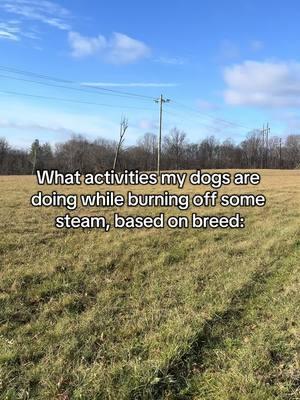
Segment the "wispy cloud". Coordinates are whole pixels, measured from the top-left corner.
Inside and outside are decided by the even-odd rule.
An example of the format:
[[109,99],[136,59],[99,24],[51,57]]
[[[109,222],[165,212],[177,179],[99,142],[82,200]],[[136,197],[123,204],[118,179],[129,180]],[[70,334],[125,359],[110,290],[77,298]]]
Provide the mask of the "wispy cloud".
[[96,55],[102,57],[104,61],[114,64],[128,64],[147,57],[150,55],[150,48],[143,42],[130,37],[122,33],[114,32],[111,37],[107,38],[102,35],[98,35],[97,37],[90,37],[84,36],[77,32],[69,32],[69,43],[71,47],[71,55],[76,58],[81,58]]
[[65,135],[79,134],[83,134],[83,132],[78,132],[78,130],[76,130],[68,129],[62,126],[56,125],[50,125],[36,123],[32,122],[28,122],[14,121],[6,119],[0,119],[0,128],[16,129],[21,130],[28,131],[32,131],[39,132],[44,131],[49,132],[49,131]]
[[83,82],[82,81],[81,86],[88,87],[118,87],[145,88],[149,88],[154,87],[152,88],[167,87],[175,87],[179,85],[176,83],[151,82],[130,82],[126,83],[110,82]]
[[76,31],[72,28],[73,16],[70,11],[56,2],[51,0],[0,0],[0,11],[4,11],[7,15],[13,15],[16,19],[13,24],[8,24],[0,26],[0,39],[4,39],[14,41],[19,41],[23,36],[34,40],[39,38],[36,32],[27,29],[26,21],[35,21],[57,29],[67,32],[69,44],[71,48],[71,55],[75,58],[82,58],[92,56],[97,56],[101,57],[103,61],[113,64],[129,64],[150,56],[151,52],[150,48],[143,42],[127,35],[123,33],[114,32],[111,36],[107,37],[100,35],[93,37],[85,36]]
[[269,62],[245,61],[245,62],[228,67],[224,71],[224,79],[227,87],[224,93],[225,103],[233,105],[264,107],[300,107],[300,63],[296,62]]
[[179,57],[165,57],[164,56],[154,59],[154,62],[161,63],[161,64],[174,65],[182,65],[186,64],[187,60],[183,58]]
[[71,14],[68,10],[56,3],[51,1],[45,0],[2,0],[0,4],[0,9],[4,10],[7,13],[16,15],[29,20],[33,20],[38,21],[56,28],[62,30],[70,30],[70,24]]
[[19,40],[20,30],[19,26],[13,21],[12,22],[8,21],[9,22],[0,22],[0,38],[10,40],[17,41]]
[[0,39],[4,39],[14,41],[19,41],[22,37],[26,37],[32,39],[38,39],[37,33],[33,31],[23,30],[20,22],[15,20],[11,20],[13,21],[0,22]]

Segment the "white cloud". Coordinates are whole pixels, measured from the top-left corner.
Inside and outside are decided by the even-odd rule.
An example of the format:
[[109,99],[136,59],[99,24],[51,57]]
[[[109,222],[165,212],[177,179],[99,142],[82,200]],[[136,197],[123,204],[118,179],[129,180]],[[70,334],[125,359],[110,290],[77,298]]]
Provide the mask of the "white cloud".
[[93,38],[85,37],[76,32],[69,32],[69,42],[72,49],[72,53],[71,53],[73,57],[84,57],[92,55],[101,51],[106,48],[107,45],[106,40],[103,36],[99,35],[98,37]]
[[0,29],[0,39],[4,39],[8,40],[17,41],[19,40],[19,37],[15,34],[8,31],[5,31]]
[[224,98],[226,103],[232,105],[267,107],[298,107],[300,104],[300,63],[294,62],[268,62],[246,61],[241,64],[234,65],[226,68],[224,71],[224,79],[227,87],[224,93]]
[[150,54],[150,48],[144,43],[120,32],[114,32],[108,39],[102,35],[94,37],[88,37],[72,30],[71,24],[73,17],[70,11],[60,5],[56,2],[49,0],[0,0],[0,9],[6,13],[15,15],[18,20],[9,28],[15,31],[0,27],[0,39],[4,39],[18,41],[22,36],[32,39],[38,39],[37,33],[32,30],[24,29],[25,22],[26,20],[39,22],[55,28],[61,30],[68,32],[68,38],[71,49],[71,55],[76,58],[81,58],[96,55],[100,55],[104,61],[114,64],[128,64],[149,56]]
[[128,63],[136,61],[141,58],[149,56],[150,50],[147,45],[142,42],[132,38],[124,34],[115,32],[112,37],[109,44],[110,49],[106,58],[113,63]]
[[0,38],[9,40],[18,41],[19,39],[20,29],[18,25],[13,21],[14,22],[7,21],[9,22],[0,22]]
[[11,20],[13,21],[1,22],[0,23],[0,39],[5,39],[15,41],[19,41],[22,37],[26,37],[32,39],[38,39],[36,32],[32,31],[27,31],[23,30],[19,21]]
[[152,88],[167,87],[175,87],[179,85],[175,83],[145,82],[130,82],[126,83],[110,82],[84,82],[80,84],[82,85],[80,86],[89,87],[117,87],[144,88],[149,88],[154,87]]
[[114,32],[112,36],[108,39],[101,35],[94,37],[86,37],[77,32],[69,32],[69,42],[72,50],[71,54],[75,57],[85,57],[95,55],[99,55],[107,62],[114,64],[125,64],[134,62],[150,55],[150,50],[148,46],[142,42],[121,33]]
[[70,26],[69,22],[71,15],[69,11],[58,4],[54,2],[46,0],[2,0],[0,4],[0,9],[4,10],[7,13],[17,15],[26,19],[38,21],[56,28],[62,30],[69,30]]

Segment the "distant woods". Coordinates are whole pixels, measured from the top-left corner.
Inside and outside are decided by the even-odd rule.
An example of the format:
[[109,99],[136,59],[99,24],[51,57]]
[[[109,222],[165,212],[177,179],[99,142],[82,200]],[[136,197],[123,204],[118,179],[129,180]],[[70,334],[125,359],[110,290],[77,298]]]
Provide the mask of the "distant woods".
[[[57,169],[63,172],[71,172],[79,169],[82,173],[102,171],[113,168],[115,163],[115,170],[133,169],[146,170],[155,170],[157,165],[157,136],[151,133],[146,133],[139,139],[135,145],[125,147],[122,143],[100,138],[94,141],[88,140],[82,136],[74,136],[69,140],[63,143],[59,143],[54,146],[35,140],[29,149],[17,149],[11,146],[6,139],[0,137],[0,175],[23,174],[32,174],[37,169]],[[279,168],[288,169],[300,168],[300,135],[290,135],[285,140],[281,140],[277,137],[270,137],[268,145],[268,149],[263,143],[261,131],[257,130],[249,133],[246,139],[239,144],[234,144],[230,139],[220,142],[213,135],[195,143],[189,142],[184,132],[174,128],[169,134],[164,136],[162,149],[161,166],[164,170],[212,168],[270,168],[275,169]]]

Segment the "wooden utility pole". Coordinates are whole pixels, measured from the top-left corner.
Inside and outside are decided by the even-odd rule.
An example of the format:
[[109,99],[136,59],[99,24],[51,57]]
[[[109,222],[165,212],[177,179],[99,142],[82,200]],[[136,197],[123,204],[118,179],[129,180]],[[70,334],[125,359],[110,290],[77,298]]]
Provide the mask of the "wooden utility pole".
[[263,169],[264,165],[264,140],[265,128],[263,124],[262,135],[262,140],[261,155],[261,169]]
[[261,168],[268,168],[268,161],[269,143],[269,135],[270,131],[269,124],[267,123],[265,128],[265,125],[263,125],[262,134],[262,139],[261,158]]
[[269,125],[267,122],[266,131],[266,168],[268,168],[268,161],[269,145],[269,136],[270,130]]
[[119,141],[116,150],[113,166],[113,170],[117,169],[116,168],[117,163],[119,154],[122,144],[124,141],[124,139],[125,133],[128,127],[128,121],[126,118],[122,118],[120,124],[120,128]]
[[161,150],[162,132],[162,119],[163,107],[163,103],[170,102],[170,99],[164,99],[162,93],[160,97],[160,98],[155,100],[156,103],[159,103],[160,107],[159,108],[159,126],[158,145],[157,164],[157,171],[158,175],[160,175],[161,161]]

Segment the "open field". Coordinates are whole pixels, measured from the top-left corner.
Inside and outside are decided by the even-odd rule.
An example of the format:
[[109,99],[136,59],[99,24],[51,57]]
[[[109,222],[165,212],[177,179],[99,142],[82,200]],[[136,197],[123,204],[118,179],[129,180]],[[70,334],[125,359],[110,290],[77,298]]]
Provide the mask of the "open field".
[[[293,400],[300,399],[300,294],[300,171],[268,171],[262,172],[262,183],[257,187],[244,187],[241,192],[264,193],[268,199],[266,207],[240,210],[246,218],[246,228],[242,230],[112,230],[107,233],[101,231],[57,230],[53,228],[53,219],[58,211],[54,209],[32,209],[28,198],[39,189],[32,177],[0,177],[0,262],[0,399],[85,399],[144,399]],[[140,209],[139,214],[157,214],[159,210]],[[207,214],[225,213],[218,208],[202,211]],[[183,192],[194,192],[196,188],[187,185]],[[76,187],[77,192],[87,192],[87,187]],[[226,192],[237,192],[236,188],[227,188]],[[72,193],[75,189],[56,188]],[[137,188],[123,187],[118,192]],[[236,210],[230,209],[225,212],[232,215]],[[104,212],[111,215],[115,210],[111,209]],[[96,187],[89,187],[88,191],[94,192]]]

